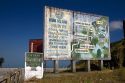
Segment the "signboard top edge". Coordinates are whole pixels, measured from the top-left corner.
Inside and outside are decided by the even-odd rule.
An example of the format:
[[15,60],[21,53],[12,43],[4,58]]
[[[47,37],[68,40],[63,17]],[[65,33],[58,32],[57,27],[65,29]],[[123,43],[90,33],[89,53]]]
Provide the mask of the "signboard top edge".
[[36,52],[25,52],[25,54],[29,53],[33,53],[42,54],[44,53]]
[[105,15],[95,14],[97,13],[92,13],[86,12],[88,13],[81,11],[77,10],[73,10],[69,9],[61,8],[51,6],[47,6],[46,4],[45,9],[48,8],[57,9],[61,10],[66,11],[74,12],[78,14],[84,14],[94,16],[99,16],[103,17],[101,16],[108,18],[109,20],[109,16]]

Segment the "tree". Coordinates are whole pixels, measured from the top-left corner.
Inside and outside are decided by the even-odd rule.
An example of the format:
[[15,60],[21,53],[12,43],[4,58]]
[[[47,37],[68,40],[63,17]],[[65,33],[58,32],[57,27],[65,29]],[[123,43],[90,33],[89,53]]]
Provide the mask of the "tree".
[[2,57],[0,57],[0,67],[2,67],[2,65],[4,62],[4,58]]

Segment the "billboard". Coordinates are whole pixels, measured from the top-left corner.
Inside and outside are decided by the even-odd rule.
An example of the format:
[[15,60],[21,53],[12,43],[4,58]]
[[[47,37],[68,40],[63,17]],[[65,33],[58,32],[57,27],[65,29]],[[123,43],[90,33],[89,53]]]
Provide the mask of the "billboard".
[[106,59],[106,60],[111,58],[110,53],[110,49],[109,30],[109,18],[105,16],[98,15],[85,13],[72,11],[68,10],[61,9],[57,8],[49,7],[45,7],[45,18],[44,37],[44,59],[64,59],[69,59],[88,60],[99,60]]

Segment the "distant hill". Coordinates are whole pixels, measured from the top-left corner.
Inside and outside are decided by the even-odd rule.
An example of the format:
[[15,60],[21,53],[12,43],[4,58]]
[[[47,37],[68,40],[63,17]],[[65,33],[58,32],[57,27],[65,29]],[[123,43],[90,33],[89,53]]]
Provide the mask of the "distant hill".
[[111,43],[111,55],[112,59],[110,60],[113,62],[111,62],[114,67],[120,67],[124,66],[125,68],[125,39],[122,39],[122,40],[115,42]]

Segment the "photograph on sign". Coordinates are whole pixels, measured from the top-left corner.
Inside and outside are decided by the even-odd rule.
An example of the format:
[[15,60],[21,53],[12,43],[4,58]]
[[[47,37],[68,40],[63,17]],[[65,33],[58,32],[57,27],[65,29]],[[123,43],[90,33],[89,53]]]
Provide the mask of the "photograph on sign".
[[85,13],[73,11],[51,7],[46,6],[45,9],[45,18],[44,37],[44,59],[48,59],[57,60],[57,59],[62,60],[68,59],[85,60],[106,60],[111,59],[110,52],[110,48],[109,29],[109,18],[105,16],[98,15]]

